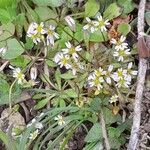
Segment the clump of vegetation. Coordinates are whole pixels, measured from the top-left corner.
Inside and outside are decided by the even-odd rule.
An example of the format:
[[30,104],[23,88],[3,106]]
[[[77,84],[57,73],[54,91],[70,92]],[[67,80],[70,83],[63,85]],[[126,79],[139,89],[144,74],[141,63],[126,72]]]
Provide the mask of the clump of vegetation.
[[[103,141],[104,135],[103,130],[106,130],[107,136],[111,149],[121,149],[127,141],[131,125],[131,119],[125,116],[126,112],[126,105],[134,100],[136,76],[138,72],[135,60],[135,56],[137,52],[136,42],[129,39],[135,36],[133,32],[134,24],[133,18],[130,14],[135,8],[134,2],[130,0],[125,1],[119,0],[115,1],[111,0],[89,0],[85,1],[69,0],[0,0],[0,20],[1,24],[0,43],[0,104],[9,106],[10,114],[20,112],[21,106],[26,113],[32,113],[24,107],[26,101],[36,101],[32,109],[36,110],[36,115],[30,117],[22,127],[15,127],[13,124],[7,127],[7,131],[0,131],[0,137],[7,149],[23,150],[28,149],[38,150],[43,149],[53,149],[57,150],[69,149],[68,144],[77,131],[81,127],[86,133],[82,148],[84,150],[104,149],[107,144]],[[24,100],[22,95],[25,92],[29,94],[30,98]]]

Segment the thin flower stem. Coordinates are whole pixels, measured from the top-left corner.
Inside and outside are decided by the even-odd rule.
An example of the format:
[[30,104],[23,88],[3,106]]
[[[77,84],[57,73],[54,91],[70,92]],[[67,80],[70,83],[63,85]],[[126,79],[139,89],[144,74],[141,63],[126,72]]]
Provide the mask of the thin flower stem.
[[11,85],[9,91],[9,107],[11,111],[12,107],[12,102],[11,98],[13,86],[14,86],[17,80],[16,78]]

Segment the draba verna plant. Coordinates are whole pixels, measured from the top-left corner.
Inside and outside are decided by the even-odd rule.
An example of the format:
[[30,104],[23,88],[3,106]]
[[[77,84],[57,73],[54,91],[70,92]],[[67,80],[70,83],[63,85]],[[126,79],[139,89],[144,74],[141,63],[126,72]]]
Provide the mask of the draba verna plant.
[[[134,8],[134,2],[128,1],[123,5],[120,0],[116,1],[110,1],[106,0],[102,1],[90,0],[85,1],[63,0],[58,0],[54,1],[50,0],[45,1],[37,0],[15,0],[7,6],[10,11],[9,18],[0,18],[3,32],[0,36],[0,57],[6,65],[0,74],[0,85],[6,89],[0,89],[0,93],[1,99],[8,99],[1,104],[8,104],[12,114],[17,112],[24,111],[25,123],[22,127],[8,126],[6,132],[1,130],[0,132],[5,138],[3,141],[8,149],[12,148],[16,150],[24,149],[43,150],[41,149],[58,150],[64,150],[71,149],[71,142],[81,129],[84,138],[80,149],[87,150],[95,150],[99,147],[105,150],[105,143],[103,140],[103,126],[105,123],[105,128],[111,149],[120,149],[125,144],[126,140],[125,136],[130,129],[131,119],[125,118],[122,122],[122,116],[125,112],[124,105],[131,102],[135,94],[135,88],[136,78],[138,73],[135,58],[136,50],[136,45],[128,40],[134,36],[130,22],[133,18],[129,15]],[[0,7],[3,11],[7,11],[5,7]],[[33,109],[37,114],[32,114]],[[12,142],[11,148],[8,141]],[[29,101],[28,107],[27,105],[26,101]]]

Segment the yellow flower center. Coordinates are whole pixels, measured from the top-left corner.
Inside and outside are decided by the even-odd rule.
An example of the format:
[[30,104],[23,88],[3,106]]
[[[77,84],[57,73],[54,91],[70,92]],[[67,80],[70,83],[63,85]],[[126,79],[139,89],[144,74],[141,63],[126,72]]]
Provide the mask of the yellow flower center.
[[121,77],[123,76],[123,72],[122,71],[118,71],[118,76]]
[[61,62],[63,65],[67,64],[68,60],[68,59],[64,57],[65,58],[62,58]]
[[43,27],[39,25],[36,29],[39,33],[41,32],[43,28],[41,28]]
[[104,21],[99,21],[99,25],[100,27],[105,26],[105,25]]
[[102,77],[102,71],[96,70],[95,72],[96,76],[100,77],[101,75]]
[[48,30],[48,35],[53,35],[54,32],[52,30]]
[[21,72],[17,74],[17,78],[19,79],[23,79],[23,74]]
[[125,56],[125,54],[124,50],[119,50],[119,56]]
[[76,49],[72,47],[72,48],[69,49],[69,54],[71,55],[77,51],[74,50]]
[[94,81],[95,86],[96,85],[100,84],[99,78],[96,78]]

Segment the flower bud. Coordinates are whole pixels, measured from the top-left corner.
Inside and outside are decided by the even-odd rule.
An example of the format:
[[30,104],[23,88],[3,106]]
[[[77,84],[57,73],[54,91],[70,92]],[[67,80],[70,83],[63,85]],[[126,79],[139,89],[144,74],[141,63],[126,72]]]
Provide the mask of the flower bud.
[[36,67],[32,67],[30,71],[30,76],[32,80],[35,80],[37,77],[37,68]]
[[66,15],[65,20],[71,29],[71,30],[75,31],[76,30],[76,26],[75,21],[71,16],[67,16]]

